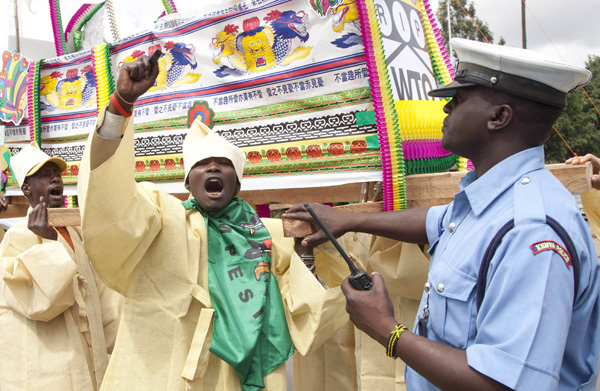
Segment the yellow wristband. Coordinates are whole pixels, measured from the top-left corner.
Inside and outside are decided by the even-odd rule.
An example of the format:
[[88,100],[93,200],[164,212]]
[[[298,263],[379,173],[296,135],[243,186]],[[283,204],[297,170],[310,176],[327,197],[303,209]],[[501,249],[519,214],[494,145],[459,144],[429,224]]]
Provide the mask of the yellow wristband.
[[401,324],[397,324],[390,334],[387,345],[386,354],[388,356],[395,359],[399,357],[395,354],[395,350],[399,336],[405,331],[408,329],[405,326]]

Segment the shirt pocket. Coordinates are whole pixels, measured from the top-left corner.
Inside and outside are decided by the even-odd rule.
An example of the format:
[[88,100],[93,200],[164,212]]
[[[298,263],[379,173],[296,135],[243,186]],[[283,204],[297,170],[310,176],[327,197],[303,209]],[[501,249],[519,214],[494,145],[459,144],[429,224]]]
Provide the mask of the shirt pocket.
[[477,279],[461,271],[446,261],[442,259],[433,266],[429,274],[430,290],[429,307],[430,313],[429,326],[438,337],[446,343],[456,348],[465,349],[469,340],[475,333],[475,288]]

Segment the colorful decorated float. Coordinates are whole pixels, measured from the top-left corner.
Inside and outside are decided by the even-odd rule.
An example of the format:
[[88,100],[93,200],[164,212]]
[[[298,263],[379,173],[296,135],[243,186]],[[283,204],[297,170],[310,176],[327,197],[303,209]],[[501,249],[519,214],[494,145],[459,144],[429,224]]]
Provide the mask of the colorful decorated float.
[[[207,2],[205,8],[178,13],[173,1],[163,0],[165,12],[154,24],[154,28],[120,39],[111,0],[98,4],[83,4],[63,31],[59,0],[49,0],[57,57],[28,62],[16,53],[4,52],[0,76],[0,119],[7,123],[4,142],[13,155],[33,140],[49,154],[63,157],[69,164],[63,178],[69,194],[74,196],[80,161],[88,134],[92,131],[99,109],[107,103],[122,64],[161,50],[160,73],[155,86],[137,101],[134,112],[136,160],[135,167],[122,167],[136,171],[136,179],[161,183],[168,192],[184,195],[181,146],[191,121],[199,115],[220,134],[243,149],[247,156],[242,194],[254,204],[324,201],[333,202],[360,200],[357,188],[373,192],[373,183],[381,183],[384,210],[407,208],[407,175],[467,169],[468,162],[440,148],[443,101],[436,101],[426,95],[429,90],[452,80],[453,72],[428,0],[223,0]],[[85,49],[85,24],[102,12],[106,13],[114,40]],[[9,174],[7,195],[20,194]]]

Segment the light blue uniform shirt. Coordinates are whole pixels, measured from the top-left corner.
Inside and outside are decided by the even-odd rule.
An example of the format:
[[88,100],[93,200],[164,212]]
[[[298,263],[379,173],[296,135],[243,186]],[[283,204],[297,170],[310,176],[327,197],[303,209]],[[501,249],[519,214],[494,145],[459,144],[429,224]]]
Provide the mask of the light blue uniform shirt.
[[[460,349],[466,349],[468,364],[476,370],[513,389],[522,390],[595,390],[597,361],[600,345],[599,271],[598,262],[591,236],[573,197],[545,167],[543,147],[535,147],[509,157],[478,178],[470,171],[460,183],[460,191],[449,205],[431,208],[427,216],[427,232],[432,254],[426,290],[421,301],[419,315],[428,301],[430,314],[427,320],[427,335],[429,339]],[[479,268],[488,244],[501,227],[511,219],[515,219],[515,227],[506,234],[497,249],[488,269],[485,297],[478,312],[476,302],[476,286]],[[574,270],[556,250],[555,244],[566,247],[557,233],[544,222],[546,214],[555,219],[569,234],[579,255],[580,265],[579,286],[574,306]],[[406,368],[406,380],[408,391],[438,390],[434,386],[410,368]],[[537,242],[543,245],[532,248]]]

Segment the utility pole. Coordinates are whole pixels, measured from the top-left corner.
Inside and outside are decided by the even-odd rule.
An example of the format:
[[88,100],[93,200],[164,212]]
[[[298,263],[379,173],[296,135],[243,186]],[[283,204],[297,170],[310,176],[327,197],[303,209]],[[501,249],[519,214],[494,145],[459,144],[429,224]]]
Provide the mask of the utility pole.
[[20,45],[19,26],[18,9],[17,4],[18,0],[14,0],[15,27],[16,39],[16,52],[20,54]]
[[527,49],[527,45],[526,26],[526,0],[521,0],[521,4],[522,34],[522,47],[523,49]]

